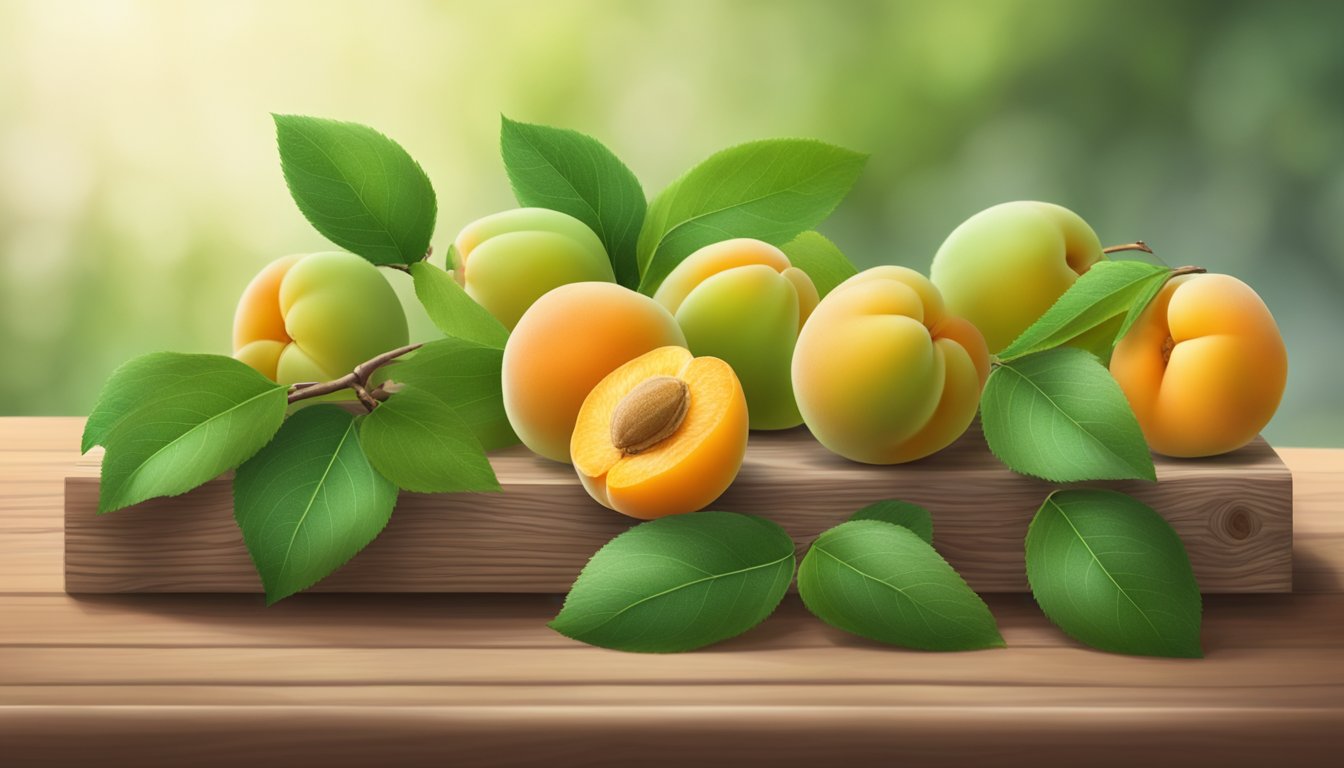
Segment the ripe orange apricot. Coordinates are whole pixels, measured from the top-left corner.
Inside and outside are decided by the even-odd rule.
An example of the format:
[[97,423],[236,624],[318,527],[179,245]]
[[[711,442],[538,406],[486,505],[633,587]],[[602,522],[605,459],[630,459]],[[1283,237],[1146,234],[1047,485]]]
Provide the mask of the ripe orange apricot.
[[1169,281],[1115,348],[1109,367],[1128,399],[1151,449],[1172,457],[1196,457],[1222,454],[1244,446],[1268,424],[1281,400],[1287,377],[1287,357],[1284,343],[1272,315],[1256,292],[1237,278],[1219,274],[1181,275]]
[[579,282],[563,285],[546,293],[526,310],[511,333],[504,350],[501,379],[505,412],[513,429],[526,446],[543,457],[566,463],[570,462],[570,440],[579,410],[588,394],[608,373],[642,354],[666,345],[685,346],[685,338],[672,315],[653,299],[611,282]]
[[735,479],[744,457],[748,438],[748,410],[743,387],[729,364],[715,357],[695,357],[684,347],[668,346],[643,354],[611,372],[589,394],[580,410],[570,444],[573,464],[583,484],[593,498],[609,508],[638,519],[649,519],[699,510],[716,500]]

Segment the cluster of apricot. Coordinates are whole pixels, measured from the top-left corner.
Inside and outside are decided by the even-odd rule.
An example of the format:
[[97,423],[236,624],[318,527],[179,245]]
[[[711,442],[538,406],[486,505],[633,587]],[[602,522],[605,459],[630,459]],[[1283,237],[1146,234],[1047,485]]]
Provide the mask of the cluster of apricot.
[[[811,278],[776,247],[754,239],[730,239],[703,247],[683,260],[650,296],[618,285],[601,241],[585,224],[563,213],[530,207],[489,216],[466,227],[454,242],[452,268],[459,285],[510,330],[501,372],[504,409],[519,439],[537,455],[572,464],[589,494],[608,507],[640,519],[702,509],[728,488],[743,462],[749,430],[789,429],[804,424],[829,450],[855,461],[887,465],[921,459],[953,443],[972,423],[993,354],[1008,345],[1104,254],[1097,236],[1081,218],[1058,205],[1015,201],[982,211],[955,229],[934,257],[930,278],[906,267],[882,266],[862,271],[821,297]],[[1268,310],[1252,290],[1232,276],[1188,274],[1170,281],[1117,346],[1110,364],[1153,450],[1175,456],[1203,456],[1234,450],[1252,439],[1273,415],[1287,376],[1284,346]],[[282,384],[336,378],[362,360],[406,343],[408,332],[396,294],[374,266],[352,254],[326,253],[281,259],[267,267],[246,289],[234,323],[235,355]]]

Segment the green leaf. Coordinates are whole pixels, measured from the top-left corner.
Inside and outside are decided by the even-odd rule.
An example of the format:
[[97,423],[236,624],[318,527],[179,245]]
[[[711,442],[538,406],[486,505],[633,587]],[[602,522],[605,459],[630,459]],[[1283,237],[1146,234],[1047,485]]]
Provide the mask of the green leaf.
[[436,220],[437,206],[435,194],[426,174],[400,145],[365,125],[303,116],[275,114],[274,118],[282,170],[292,197],[307,220],[323,235],[334,243],[379,265],[416,263],[426,257]]
[[593,645],[627,651],[650,652],[680,652],[702,647],[739,635],[763,621],[777,607],[793,577],[795,559],[794,543],[783,529],[766,519],[733,513],[710,511],[667,517],[641,524],[613,538],[592,557],[573,585],[559,614],[548,626],[566,636]]
[[1137,421],[1121,389],[1105,367],[1091,353],[1069,347],[1061,347],[998,365],[990,374],[981,399],[981,419],[985,438],[992,452],[1012,470],[1056,482],[1114,479],[1156,479],[1152,458]]
[[974,650],[1005,645],[987,606],[943,558],[911,529],[875,520],[851,520],[822,533],[804,556],[798,572],[798,591],[807,609],[826,623],[853,634],[889,644],[930,651]]
[[926,543],[933,544],[933,527],[930,513],[921,506],[898,500],[890,499],[873,503],[855,512],[848,520],[876,520],[904,527],[910,530]]
[[847,194],[866,162],[865,155],[814,140],[798,139],[771,139],[742,144],[714,154],[662,191],[650,204],[638,241],[638,261],[641,273],[640,291],[651,295],[679,262],[700,247],[730,238],[749,237],[780,245],[823,221]]
[[1154,300],[1174,274],[1174,270],[1168,270],[1160,275],[1160,279],[1154,279],[1145,284],[1142,291],[1137,294],[1124,317],[1112,341],[1112,347],[1123,338],[1149,304]]
[[360,428],[360,437],[369,461],[378,472],[404,490],[426,493],[498,492],[500,487],[483,449],[465,420],[440,398],[408,386],[394,394],[365,417]]
[[1026,539],[1026,571],[1034,597],[1046,615],[1070,636],[1092,647],[1117,653],[1200,658],[1201,597],[1183,544],[1169,524],[1150,507],[1123,493],[1096,489],[1059,490],[1048,496],[1032,521]]
[[236,470],[233,487],[235,517],[265,590],[270,605],[323,579],[354,556],[379,534],[390,518],[397,496],[397,487],[372,468],[361,447],[356,417],[339,406],[320,404],[298,410],[284,424],[272,442]]
[[156,353],[133,360],[114,373],[101,394],[91,419],[94,427],[83,436],[86,444],[100,443],[107,449],[101,465],[99,511],[104,513],[132,505],[147,499],[184,493],[237,466],[267,443],[280,427],[287,405],[287,388],[269,380],[245,364],[225,356]]
[[410,266],[416,294],[431,320],[444,334],[498,349],[503,349],[508,337],[508,330],[487,310],[471,298],[448,272],[427,262],[418,262]]
[[447,338],[427,343],[409,357],[400,359],[381,370],[390,378],[437,397],[450,407],[464,420],[484,449],[490,451],[516,444],[520,442],[509,423],[503,404],[501,381],[502,350],[454,338]]
[[817,290],[820,297],[824,297],[838,285],[857,273],[857,269],[840,250],[835,244],[816,231],[808,230],[779,247],[788,257],[792,265],[800,269],[810,277]]
[[1170,268],[1137,261],[1103,261],[1094,265],[1077,279],[1041,317],[998,354],[1000,361],[1006,361],[1059,346],[1080,335],[1130,311],[1131,307],[1155,284],[1159,287],[1171,273]]
[[632,289],[640,283],[635,249],[646,210],[646,202],[643,190],[634,174],[601,142],[577,131],[518,122],[502,116],[501,155],[518,203],[526,207],[544,207],[568,214],[587,224],[599,237],[608,253],[618,282]]

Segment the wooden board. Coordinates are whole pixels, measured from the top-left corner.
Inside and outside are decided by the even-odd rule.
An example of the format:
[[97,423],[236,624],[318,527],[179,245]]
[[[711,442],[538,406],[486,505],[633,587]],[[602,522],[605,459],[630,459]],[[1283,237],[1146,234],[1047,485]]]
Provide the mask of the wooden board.
[[[569,467],[537,458],[519,447],[492,456],[503,494],[403,495],[390,523],[374,543],[314,589],[323,592],[565,592],[592,553],[613,536],[637,522],[598,506],[583,490]],[[978,592],[1026,591],[1022,544],[1029,521],[1053,486],[1009,471],[990,454],[977,430],[934,457],[907,465],[878,467],[848,462],[826,451],[803,429],[779,433],[754,433],[738,480],[713,508],[763,515],[784,525],[803,549],[816,535],[871,501],[896,497],[926,506],[934,516],[936,546]],[[257,592],[261,585],[232,518],[231,482],[223,477],[181,497],[155,500],[108,515],[97,516],[97,459],[76,466],[65,485],[65,585],[71,593],[171,592]],[[1259,439],[1239,452],[1206,460],[1157,459],[1158,482],[1097,483],[1131,493],[1163,513],[1185,542],[1200,588],[1207,593],[1285,592],[1292,588],[1292,479],[1287,468],[1267,443]]]
[[1203,660],[1131,658],[1083,649],[1049,624],[1026,595],[987,596],[1008,648],[967,653],[928,654],[883,647],[846,635],[811,618],[793,596],[760,627],[718,646],[690,654],[629,655],[583,646],[545,628],[560,604],[557,595],[300,594],[271,607],[253,594],[70,595],[64,592],[62,488],[77,451],[81,419],[0,419],[0,763],[6,766],[122,764],[141,766],[400,765],[699,765],[844,766],[1079,765],[1335,766],[1344,747],[1344,450],[1281,449],[1294,478],[1294,594],[1215,595],[1204,598]]

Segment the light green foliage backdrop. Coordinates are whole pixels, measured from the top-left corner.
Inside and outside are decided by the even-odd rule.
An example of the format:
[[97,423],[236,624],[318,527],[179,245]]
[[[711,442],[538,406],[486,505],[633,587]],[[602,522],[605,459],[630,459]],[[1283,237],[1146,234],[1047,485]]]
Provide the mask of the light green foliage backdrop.
[[81,4],[0,1],[0,347],[7,365],[0,379],[0,414],[85,413],[104,377],[124,358],[156,349],[226,352],[234,301],[251,274],[276,255],[325,247],[288,200],[275,155],[270,110],[366,121],[393,136],[424,164],[439,193],[438,253],[466,221],[513,204],[497,155],[498,115],[574,127],[604,139],[637,171],[651,193],[713,150],[744,140],[779,135],[815,136],[873,154],[854,195],[823,229],[862,266],[891,261],[924,269],[942,238],[967,215],[996,202],[1024,197],[1057,201],[1082,213],[1108,244],[1146,238],[1169,264],[1195,263],[1240,276],[1261,291],[1287,336],[1292,364],[1288,394],[1268,436],[1280,444],[1344,446],[1344,95],[1344,2],[723,2],[265,3],[104,2]]

